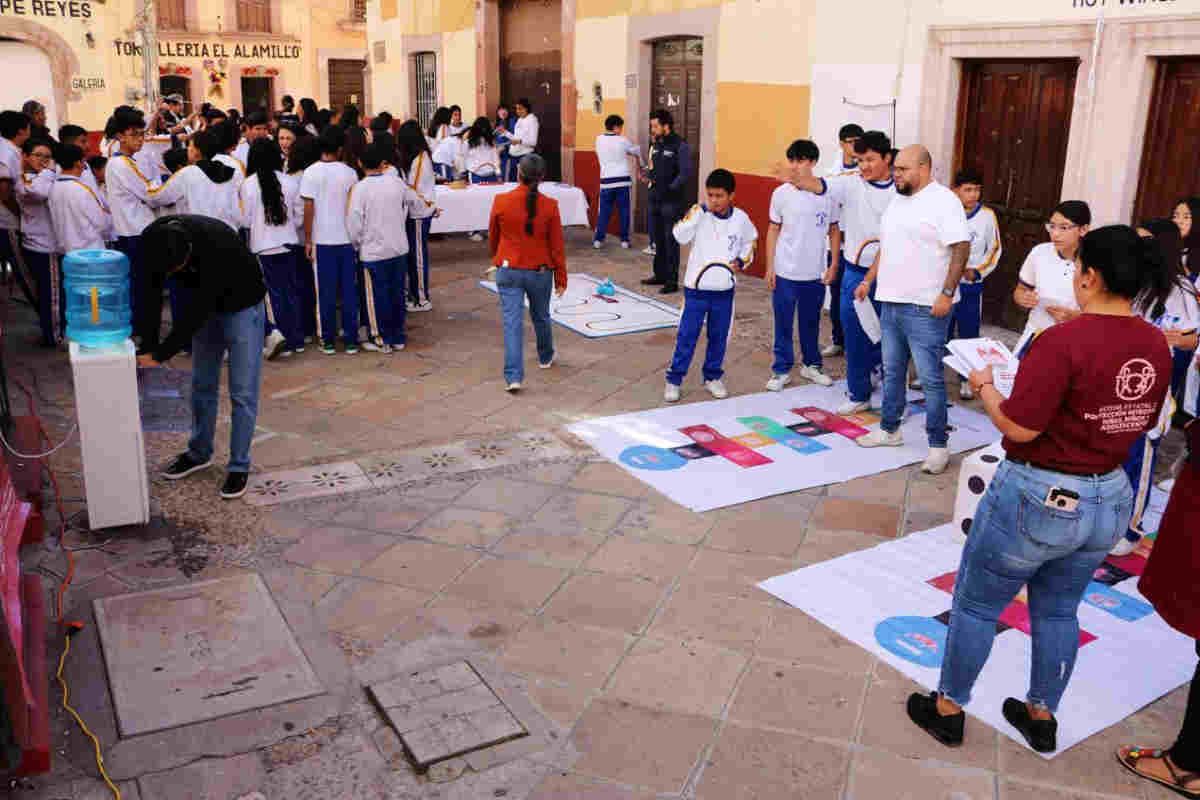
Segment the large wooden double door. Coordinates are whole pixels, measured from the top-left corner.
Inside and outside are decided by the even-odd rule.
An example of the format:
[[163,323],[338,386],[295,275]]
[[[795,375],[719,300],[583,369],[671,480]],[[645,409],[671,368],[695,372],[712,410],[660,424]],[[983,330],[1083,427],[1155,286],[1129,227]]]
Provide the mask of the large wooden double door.
[[1060,199],[1078,62],[1073,60],[1005,61],[965,61],[959,102],[956,168],[973,167],[983,173],[983,201],[996,211],[1001,229],[1004,253],[996,272],[985,283],[983,306],[984,320],[1016,329],[1023,326],[1026,313],[1011,299],[1021,264],[1034,245],[1049,239],[1043,225]]
[[[561,98],[562,60],[562,0],[500,0],[500,83],[503,102],[511,107],[521,98],[528,99],[540,124],[536,152],[546,160],[549,179],[561,180],[562,130]],[[493,109],[481,110],[490,117]]]
[[1147,128],[1134,216],[1135,221],[1150,217],[1170,217],[1176,203],[1184,197],[1200,194],[1200,161],[1196,157],[1197,147],[1200,143],[1200,58],[1164,59],[1158,63]]

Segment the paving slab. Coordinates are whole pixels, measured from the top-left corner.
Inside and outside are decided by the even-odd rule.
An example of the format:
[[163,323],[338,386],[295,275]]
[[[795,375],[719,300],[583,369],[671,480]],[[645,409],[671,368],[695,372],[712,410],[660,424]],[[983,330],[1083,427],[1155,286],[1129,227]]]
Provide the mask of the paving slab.
[[325,691],[258,574],[245,575],[95,600],[95,610],[121,735],[130,737],[319,694]]

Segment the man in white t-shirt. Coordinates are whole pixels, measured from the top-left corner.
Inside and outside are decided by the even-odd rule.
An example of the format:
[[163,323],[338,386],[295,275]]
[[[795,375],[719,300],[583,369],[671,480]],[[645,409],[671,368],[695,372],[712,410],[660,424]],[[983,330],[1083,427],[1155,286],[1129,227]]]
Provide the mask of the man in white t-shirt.
[[962,203],[950,189],[932,179],[931,155],[923,146],[915,145],[903,149],[894,160],[893,173],[898,195],[883,215],[880,231],[880,253],[873,268],[855,293],[858,300],[865,299],[870,281],[876,280],[876,297],[880,301],[884,371],[882,421],[878,429],[856,440],[861,447],[900,446],[904,441],[899,429],[905,411],[907,366],[911,355],[925,390],[929,455],[921,469],[929,474],[941,474],[948,464],[947,398],[942,363],[953,305],[970,250],[969,233]]
[[[828,191],[817,194],[803,191],[790,183],[784,183],[773,192],[770,203],[765,278],[772,295],[775,326],[772,374],[766,385],[767,390],[780,391],[791,381],[790,372],[796,361],[792,338],[793,320],[797,320],[803,363],[800,376],[823,387],[832,385],[832,380],[822,372],[822,354],[818,343],[820,319],[826,290],[825,244],[828,235],[836,229],[836,210]],[[789,145],[786,156],[796,174],[810,176],[819,158],[819,149],[812,141],[801,139]]]

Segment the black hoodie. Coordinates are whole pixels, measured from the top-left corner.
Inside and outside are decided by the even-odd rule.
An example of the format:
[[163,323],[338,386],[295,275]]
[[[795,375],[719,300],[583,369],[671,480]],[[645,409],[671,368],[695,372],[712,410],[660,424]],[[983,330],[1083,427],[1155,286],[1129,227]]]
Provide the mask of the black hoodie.
[[194,164],[201,169],[209,179],[218,184],[224,183],[232,179],[236,172],[233,168],[223,163],[212,160],[201,160]]

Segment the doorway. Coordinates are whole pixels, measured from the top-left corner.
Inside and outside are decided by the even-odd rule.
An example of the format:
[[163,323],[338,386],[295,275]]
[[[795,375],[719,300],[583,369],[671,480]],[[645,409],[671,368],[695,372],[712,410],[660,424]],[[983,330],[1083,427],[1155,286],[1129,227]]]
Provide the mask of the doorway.
[[983,303],[985,321],[1020,330],[1028,314],[1011,299],[1020,267],[1032,247],[1048,239],[1043,224],[1060,200],[1078,63],[1077,59],[1031,61],[1017,60],[965,61],[960,91],[955,169],[974,167],[984,175],[983,201],[995,210],[1000,225],[1004,252],[994,275],[985,283]]
[[[698,200],[701,123],[702,67],[704,52],[703,38],[698,37],[683,37],[658,40],[652,43],[652,82],[650,112],[663,108],[670,112],[674,120],[674,130],[689,144],[691,151],[691,176],[685,191],[683,207],[688,208]],[[645,185],[638,183],[636,208],[648,209],[648,199]],[[650,143],[649,115],[643,120],[639,120],[633,129],[645,131],[642,141]],[[647,232],[645,214],[638,213],[634,229],[642,233]]]
[[1158,62],[1144,145],[1137,196],[1134,207],[1134,222],[1149,217],[1169,217],[1179,198],[1200,194],[1200,165],[1194,157],[1200,138],[1197,133],[1200,128],[1200,58],[1163,59]]
[[[561,95],[562,57],[562,0],[545,0],[541,2],[520,2],[516,0],[501,0],[499,33],[501,101],[512,107],[521,98],[528,98],[539,123],[539,132],[536,150],[547,162],[547,178],[560,181],[562,174]],[[449,102],[455,102],[455,98],[445,98]]]
[[364,101],[364,71],[367,65],[366,60],[356,59],[330,59],[328,63],[329,83],[329,107],[334,113],[335,120],[340,117],[344,104],[355,104],[361,112]]
[[274,107],[273,92],[273,78],[267,77],[241,77],[242,107],[246,115],[255,111],[261,111],[269,115]]
[[192,113],[193,107],[190,94],[191,82],[189,78],[177,75],[160,76],[160,97],[166,97],[172,94],[180,94],[183,99],[183,108],[181,116],[186,117]]

